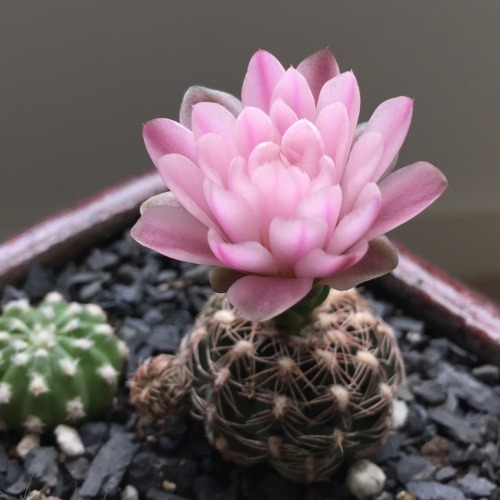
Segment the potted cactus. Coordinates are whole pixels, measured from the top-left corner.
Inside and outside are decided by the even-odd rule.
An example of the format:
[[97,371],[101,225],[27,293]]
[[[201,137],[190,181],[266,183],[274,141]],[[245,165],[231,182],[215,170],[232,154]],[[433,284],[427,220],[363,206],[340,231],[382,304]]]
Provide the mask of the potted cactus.
[[[397,252],[383,234],[413,217],[435,200],[446,188],[446,178],[433,166],[422,161],[390,173],[410,125],[413,101],[403,96],[381,103],[366,124],[358,125],[360,94],[353,72],[341,73],[332,54],[324,49],[287,70],[268,52],[258,51],[251,60],[242,86],[242,101],[222,92],[196,87],[188,90],[181,105],[180,122],[160,118],[144,125],[144,139],[150,155],[170,191],[151,198],[142,205],[142,216],[131,232],[136,241],[171,258],[216,266],[210,275],[213,288],[223,293],[214,296],[202,311],[191,333],[185,338],[177,360],[165,361],[165,375],[151,361],[136,374],[132,395],[139,408],[150,418],[159,417],[158,410],[175,415],[191,400],[193,414],[204,421],[207,436],[224,456],[246,466],[267,460],[286,477],[302,483],[328,479],[346,457],[364,457],[379,446],[390,429],[391,404],[404,370],[393,331],[374,315],[351,287],[393,270],[397,263]],[[159,404],[164,390],[167,403]],[[178,397],[183,405],[172,404]]]
[[[127,372],[137,369],[130,388],[142,432],[137,433],[133,408],[126,405],[127,388],[120,384],[118,409],[78,429],[86,449],[76,458],[56,454],[46,433],[43,446],[21,458],[10,455],[11,475],[0,470],[0,487],[11,495],[26,494],[32,486],[65,499],[77,493],[84,498],[156,497],[185,498],[318,498],[352,498],[341,483],[345,481],[345,463],[372,452],[388,435],[394,395],[403,375],[403,359],[391,327],[371,310],[365,299],[352,286],[391,271],[370,283],[370,288],[426,322],[428,333],[453,336],[483,361],[496,361],[500,352],[500,314],[493,305],[398,245],[392,245],[382,234],[415,215],[438,197],[446,185],[443,176],[433,167],[423,162],[383,175],[384,164],[389,171],[411,120],[411,101],[402,97],[380,105],[367,126],[356,126],[359,95],[353,73],[340,74],[331,53],[322,50],[288,72],[270,54],[260,51],[253,57],[244,83],[243,103],[224,93],[195,87],[187,93],[181,109],[181,125],[162,118],[145,125],[146,146],[171,192],[161,194],[165,185],[155,172],[144,175],[43,223],[0,247],[0,279],[4,298],[29,291],[31,262],[51,268],[54,286],[73,299],[90,294],[104,308],[131,351]],[[448,471],[439,492],[430,477],[413,482],[383,460],[389,496],[404,490],[452,498],[471,492],[470,473]],[[252,205],[251,209],[280,210],[290,204],[304,220],[286,222],[275,216],[271,240],[271,219],[259,214],[257,233],[249,212],[234,194],[253,196],[251,188],[235,189],[249,165],[255,171],[269,166],[258,186],[273,203]],[[171,257],[212,265],[211,283],[218,292],[201,305],[199,296],[207,291],[195,268],[185,267],[118,236],[136,222],[139,203],[148,198],[132,234],[142,243]],[[489,418],[495,416],[497,396],[494,389],[468,379],[470,387],[452,388],[455,396],[461,392]],[[420,429],[413,421],[405,454],[435,438],[436,422]],[[178,351],[161,343],[161,334],[185,321],[185,333]],[[242,465],[269,463],[283,476],[312,485],[292,485],[265,465],[235,469],[223,457]],[[196,423],[181,416],[188,412],[201,421],[213,448],[206,448]],[[17,438],[4,432],[0,436],[0,456],[13,448]],[[333,236],[338,229],[344,244],[318,244],[320,234]],[[436,413],[437,431],[451,439],[454,430]],[[340,164],[354,183],[352,193],[337,175]],[[353,494],[362,499],[369,490],[352,486],[352,474],[346,477]],[[20,314],[28,304],[23,300],[4,314]],[[476,482],[488,496],[494,490],[480,478]],[[284,199],[286,186],[298,188],[291,199]],[[187,311],[202,309],[192,326]],[[150,434],[150,424],[163,424],[160,434]],[[305,175],[314,180],[303,193]],[[236,150],[245,160],[229,161]],[[422,398],[409,409],[421,411]],[[371,479],[383,486],[383,474]],[[227,166],[237,177],[224,177]],[[60,303],[61,310],[81,308]],[[466,357],[454,346],[451,355]],[[403,357],[409,359],[405,337]],[[438,338],[435,347],[448,349]]]

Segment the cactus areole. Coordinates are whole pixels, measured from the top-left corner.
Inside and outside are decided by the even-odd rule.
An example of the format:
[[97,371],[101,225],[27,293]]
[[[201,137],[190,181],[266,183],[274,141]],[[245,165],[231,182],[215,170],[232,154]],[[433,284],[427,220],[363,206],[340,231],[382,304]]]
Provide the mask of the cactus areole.
[[0,317],[0,419],[4,427],[24,431],[40,433],[63,423],[73,425],[86,419],[98,416],[105,406],[109,405],[115,395],[127,350],[124,344],[116,337],[112,328],[106,321],[105,313],[99,306],[92,304],[67,303],[58,292],[51,292],[38,306],[32,307],[24,298],[6,304]]
[[[381,103],[366,124],[359,125],[360,92],[353,72],[341,73],[330,51],[319,51],[287,71],[273,55],[261,50],[252,57],[243,83],[241,100],[226,93],[195,86],[187,91],[181,107],[180,122],[159,118],[144,125],[144,140],[149,153],[170,191],[147,200],[141,208],[141,216],[131,235],[142,244],[172,258],[213,266],[210,283],[218,292],[203,309],[192,331],[184,339],[178,361],[165,360],[147,364],[134,378],[136,403],[145,420],[158,418],[159,410],[173,417],[179,413],[168,401],[186,401],[175,382],[180,379],[190,397],[193,416],[203,420],[209,440],[229,459],[248,466],[265,460],[290,479],[307,482],[326,479],[345,458],[364,456],[380,444],[390,428],[392,399],[404,370],[392,330],[372,312],[353,286],[391,271],[397,264],[397,252],[384,234],[414,217],[439,197],[447,185],[444,175],[430,163],[418,162],[391,172],[411,123],[413,100],[401,96]],[[147,389],[159,370],[161,383]],[[162,401],[157,389],[162,384],[167,390]]]

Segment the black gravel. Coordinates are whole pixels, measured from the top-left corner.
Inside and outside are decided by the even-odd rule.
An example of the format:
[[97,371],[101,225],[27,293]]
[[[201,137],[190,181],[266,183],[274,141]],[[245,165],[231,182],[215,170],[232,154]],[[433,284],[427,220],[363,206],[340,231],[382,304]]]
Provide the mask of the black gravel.
[[[266,464],[243,470],[225,461],[205,440],[201,426],[187,417],[173,422],[166,433],[159,435],[151,428],[139,433],[135,415],[129,403],[125,376],[117,401],[101,421],[87,422],[78,429],[86,451],[82,457],[64,458],[51,435],[44,436],[40,447],[33,450],[23,459],[16,457],[14,449],[21,436],[13,432],[0,432],[0,498],[18,498],[33,489],[41,489],[63,499],[152,500],[281,500],[352,499],[345,485],[346,466],[331,481],[307,486],[297,485],[281,477]],[[420,320],[406,316],[382,298],[375,299],[369,290],[364,290],[374,310],[394,327],[407,367],[407,385],[399,391],[409,410],[407,423],[402,429],[391,434],[382,448],[370,458],[383,469],[387,477],[384,490],[375,499],[417,498],[423,500],[500,499],[500,434],[500,370],[498,366],[486,364],[446,339],[437,336]],[[146,357],[163,352],[173,353],[192,324],[194,317],[212,292],[208,284],[207,268],[169,260],[142,248],[125,233],[120,239],[56,270],[33,264],[24,283],[18,288],[7,286],[0,293],[2,303],[25,296],[35,302],[54,289],[60,291],[67,299],[100,304],[107,312],[119,335],[129,346],[131,353],[126,370],[129,375]]]

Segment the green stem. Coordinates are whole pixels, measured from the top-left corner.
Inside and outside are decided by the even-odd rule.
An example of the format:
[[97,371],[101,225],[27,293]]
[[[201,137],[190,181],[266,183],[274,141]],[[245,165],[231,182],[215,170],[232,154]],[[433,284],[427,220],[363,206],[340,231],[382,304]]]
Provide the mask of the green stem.
[[315,285],[307,295],[299,302],[290,308],[274,318],[274,322],[279,329],[287,333],[297,334],[306,326],[311,323],[313,310],[321,304],[325,300],[328,295],[330,288],[325,285]]

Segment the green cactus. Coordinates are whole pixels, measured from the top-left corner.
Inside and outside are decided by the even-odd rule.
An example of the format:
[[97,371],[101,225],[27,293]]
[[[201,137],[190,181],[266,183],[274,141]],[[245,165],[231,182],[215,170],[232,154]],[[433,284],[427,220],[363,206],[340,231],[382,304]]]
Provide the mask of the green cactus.
[[[186,376],[180,372],[185,371],[190,375],[189,383],[184,385],[188,391],[191,383],[191,414],[204,422],[208,438],[226,458],[243,465],[251,465],[268,460],[282,475],[296,481],[309,482],[328,479],[345,458],[363,457],[375,450],[383,441],[391,426],[392,400],[403,375],[403,364],[393,331],[386,323],[372,314],[366,301],[354,290],[339,292],[332,290],[323,304],[314,310],[311,324],[295,334],[279,330],[274,322],[253,323],[242,317],[223,294],[216,294],[207,303],[190,334],[183,341],[178,361],[175,365],[177,380]],[[156,396],[154,410],[162,409],[164,418],[178,413],[178,406],[170,404],[168,397],[160,405]],[[158,412],[144,406],[139,409],[143,414],[158,418]],[[170,372],[169,381],[175,380]]]
[[38,433],[51,429],[61,423],[75,424],[83,420],[97,416],[111,401],[116,392],[120,375],[127,350],[124,344],[116,337],[101,308],[94,304],[67,303],[58,292],[50,292],[37,307],[31,307],[27,300],[23,299],[7,303],[0,318],[0,417],[3,427]]

